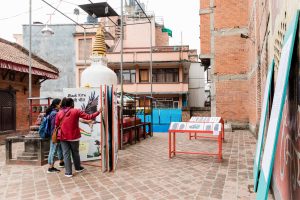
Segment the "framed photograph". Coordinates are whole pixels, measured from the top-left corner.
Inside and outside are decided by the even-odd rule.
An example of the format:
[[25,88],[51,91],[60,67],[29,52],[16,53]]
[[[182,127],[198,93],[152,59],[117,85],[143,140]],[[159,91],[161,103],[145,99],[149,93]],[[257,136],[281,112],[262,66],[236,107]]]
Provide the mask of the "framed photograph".
[[197,119],[198,118],[194,116],[190,118],[192,119],[188,120],[191,122],[195,122]]
[[204,126],[205,124],[204,129],[204,130],[208,131],[212,131],[213,129],[213,124],[211,123],[205,123]]
[[214,123],[213,126],[213,131],[219,131],[217,132],[221,131],[221,123]]
[[203,124],[201,123],[188,123],[187,126],[187,130],[202,130],[203,128]]
[[186,124],[188,123],[184,122],[181,122],[179,125],[177,130],[185,130],[186,128]]
[[177,130],[179,126],[180,123],[178,122],[171,122],[169,129],[170,130]]
[[197,117],[196,123],[197,122],[204,122],[204,117]]

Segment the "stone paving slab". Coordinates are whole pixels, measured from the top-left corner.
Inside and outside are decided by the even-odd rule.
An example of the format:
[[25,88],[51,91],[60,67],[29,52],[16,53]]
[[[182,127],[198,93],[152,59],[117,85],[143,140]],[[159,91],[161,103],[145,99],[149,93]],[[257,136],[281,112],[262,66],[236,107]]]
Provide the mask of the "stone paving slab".
[[[98,167],[83,165],[87,170],[81,173],[75,173],[75,176],[71,178],[64,177],[64,172],[53,174],[47,174],[47,167],[5,165],[5,150],[4,145],[0,146],[0,199],[70,199],[74,200],[85,199],[100,199],[107,200],[111,199],[128,200],[153,200],[171,200],[180,199],[184,200],[219,199],[231,200],[238,199],[246,200],[255,199],[255,193],[251,192],[251,187],[248,185],[253,185],[252,172],[256,140],[250,132],[246,131],[226,132],[226,141],[223,146],[223,162],[219,163],[216,157],[209,157],[201,155],[178,155],[170,160],[168,157],[168,140],[167,133],[155,133],[153,137],[142,141],[134,145],[126,146],[125,150],[119,151],[119,161],[116,173],[101,173]],[[217,151],[217,142],[201,139],[189,141],[186,134],[178,134],[177,145],[177,150]],[[19,152],[23,145],[18,145]]]

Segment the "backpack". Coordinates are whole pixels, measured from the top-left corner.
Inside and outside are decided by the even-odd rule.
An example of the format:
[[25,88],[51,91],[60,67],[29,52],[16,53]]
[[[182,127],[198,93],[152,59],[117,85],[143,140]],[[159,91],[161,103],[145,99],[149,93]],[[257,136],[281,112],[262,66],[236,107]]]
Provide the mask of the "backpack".
[[51,133],[50,131],[51,125],[51,121],[49,117],[51,115],[46,115],[48,116],[44,116],[42,119],[42,121],[39,128],[39,134],[42,139],[49,138],[51,137]]

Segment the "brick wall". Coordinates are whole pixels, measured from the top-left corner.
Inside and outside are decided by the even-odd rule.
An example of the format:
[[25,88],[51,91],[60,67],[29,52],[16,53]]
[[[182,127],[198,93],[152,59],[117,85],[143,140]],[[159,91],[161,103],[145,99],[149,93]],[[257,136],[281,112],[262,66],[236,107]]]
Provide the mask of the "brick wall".
[[228,121],[236,122],[240,123],[247,122],[249,121],[248,108],[248,80],[228,80],[226,81],[220,81],[216,82],[216,98],[217,116],[219,116]]
[[[28,75],[26,75],[26,76],[22,82],[20,81],[21,77],[21,73],[16,73],[15,80],[16,81],[10,81],[7,77],[4,81],[1,76],[0,85],[0,89],[6,89],[10,86],[15,90],[16,98],[16,131],[25,131],[29,129],[29,104],[27,99],[28,97]],[[37,78],[36,76],[32,76],[33,83],[32,86],[32,96],[34,97],[38,97],[40,92],[40,88],[39,84],[34,84],[34,80],[35,82]]]
[[229,1],[215,0],[214,17],[214,27],[215,47],[214,51],[215,59],[214,68],[216,95],[216,114],[226,120],[239,125],[249,123],[249,118],[248,109],[249,83],[247,75],[248,71],[248,51],[247,40],[241,37],[241,33],[244,32],[248,24],[248,19],[249,15],[248,10],[248,4],[243,0],[227,0]]
[[[210,22],[210,18],[209,14],[202,14],[204,15],[200,15],[200,53],[203,54],[210,54],[210,39],[211,41],[210,32],[210,25],[209,27]],[[207,9],[209,8],[209,1],[211,0],[200,0],[200,10]]]
[[229,28],[238,27],[244,27],[248,25],[248,4],[244,2],[246,1],[244,0],[225,0],[227,1],[221,0],[215,0],[215,29]]
[[200,108],[200,107],[195,108],[191,107],[193,108],[183,108],[182,113],[182,121],[186,122],[189,121],[192,116],[205,117],[210,117],[211,115],[210,107],[204,107]]
[[218,75],[230,75],[235,74],[233,75],[242,74],[246,74],[248,70],[248,50],[246,47],[246,40],[240,37],[240,35],[229,35],[225,36],[217,35],[219,36],[215,36],[215,73]]
[[169,44],[169,37],[167,32],[162,32],[161,28],[163,27],[157,26],[155,29],[155,45],[158,46],[168,46]]

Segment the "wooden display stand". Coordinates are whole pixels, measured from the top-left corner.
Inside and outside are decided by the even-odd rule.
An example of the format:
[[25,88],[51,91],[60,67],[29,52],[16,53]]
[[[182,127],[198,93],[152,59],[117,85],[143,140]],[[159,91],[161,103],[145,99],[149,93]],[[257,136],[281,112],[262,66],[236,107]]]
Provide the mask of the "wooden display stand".
[[[169,136],[169,157],[170,159],[177,154],[197,154],[211,156],[218,156],[218,160],[222,162],[222,143],[224,139],[224,123],[219,123],[223,121],[220,117],[220,119],[215,118],[213,119],[208,120],[208,122],[197,122],[192,121],[188,122],[172,122],[171,124],[168,132]],[[189,134],[189,139],[193,138],[197,139],[198,138],[204,138],[217,141],[218,148],[218,152],[214,153],[210,152],[199,152],[181,151],[177,151],[176,148],[176,134],[178,133],[182,133]],[[200,134],[202,135],[197,135]]]

